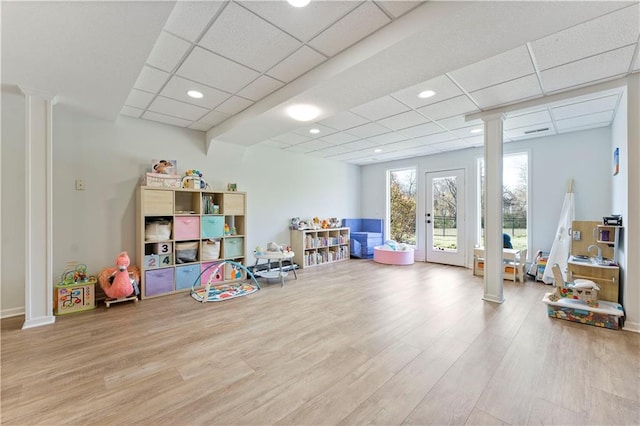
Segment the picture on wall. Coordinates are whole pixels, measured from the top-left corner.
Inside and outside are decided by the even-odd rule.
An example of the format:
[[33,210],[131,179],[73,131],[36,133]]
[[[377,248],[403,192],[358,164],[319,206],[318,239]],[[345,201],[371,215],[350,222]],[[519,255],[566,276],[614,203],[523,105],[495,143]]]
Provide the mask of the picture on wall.
[[618,174],[619,172],[619,149],[617,146],[614,151],[613,166],[613,174],[614,176]]
[[163,160],[153,159],[151,165],[151,171],[154,173],[176,175],[177,173],[177,160]]

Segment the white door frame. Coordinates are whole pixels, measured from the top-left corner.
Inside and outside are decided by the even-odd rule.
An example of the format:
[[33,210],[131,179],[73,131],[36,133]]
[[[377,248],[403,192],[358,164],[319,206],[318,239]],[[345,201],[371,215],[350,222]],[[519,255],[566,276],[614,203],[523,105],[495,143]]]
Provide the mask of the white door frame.
[[[466,193],[465,187],[466,172],[464,168],[425,172],[425,261],[429,262],[440,263],[458,266],[466,266],[466,254],[465,217],[465,201]],[[457,207],[457,249],[453,250],[434,250],[432,229],[433,225],[432,200],[432,185],[433,179],[439,178],[451,176],[456,177],[457,193],[456,201]]]

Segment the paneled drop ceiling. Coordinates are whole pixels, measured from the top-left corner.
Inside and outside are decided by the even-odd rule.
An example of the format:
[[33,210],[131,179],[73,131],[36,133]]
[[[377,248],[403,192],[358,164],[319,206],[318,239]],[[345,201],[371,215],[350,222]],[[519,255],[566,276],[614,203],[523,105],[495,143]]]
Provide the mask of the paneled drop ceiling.
[[[55,52],[53,40],[86,36],[85,60],[75,65],[93,71],[91,80],[80,72],[67,72],[69,79],[104,91],[90,103],[62,81],[52,88],[77,107],[96,108],[102,97],[111,100],[101,111],[109,113],[119,98],[118,114],[204,131],[208,141],[218,140],[245,145],[263,144],[281,150],[357,164],[363,164],[437,153],[483,145],[481,120],[466,120],[467,115],[533,100],[536,106],[508,109],[504,135],[506,142],[610,125],[616,113],[623,88],[617,86],[561,100],[555,95],[577,88],[588,87],[639,72],[640,5],[638,1],[529,2],[313,1],[305,8],[294,8],[285,1],[231,1],[129,2],[54,2],[35,6],[18,2],[3,5],[3,83],[21,84],[26,75],[43,84],[65,74],[27,60],[23,52],[75,59],[85,46],[72,46],[76,51]],[[284,115],[284,108],[298,102],[317,104],[322,112],[315,122],[297,123]],[[53,25],[46,20],[65,16],[68,26]],[[204,95],[200,100],[186,96],[187,90],[198,90]],[[427,89],[437,93],[430,98],[418,98],[418,94]]]

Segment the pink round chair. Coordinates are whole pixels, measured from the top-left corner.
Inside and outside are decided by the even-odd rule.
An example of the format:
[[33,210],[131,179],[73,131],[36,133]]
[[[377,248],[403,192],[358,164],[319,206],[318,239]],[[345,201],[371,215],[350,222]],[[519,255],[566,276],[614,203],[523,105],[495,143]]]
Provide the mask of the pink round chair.
[[378,263],[393,265],[410,265],[414,263],[414,249],[409,247],[405,250],[394,250],[386,245],[374,247],[374,253],[373,260]]

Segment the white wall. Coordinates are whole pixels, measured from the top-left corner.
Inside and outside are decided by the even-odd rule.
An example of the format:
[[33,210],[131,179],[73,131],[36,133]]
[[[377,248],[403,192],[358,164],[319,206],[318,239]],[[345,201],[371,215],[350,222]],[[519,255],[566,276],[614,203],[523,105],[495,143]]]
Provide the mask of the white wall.
[[[504,154],[526,151],[530,152],[530,221],[531,247],[529,251],[529,260],[540,249],[550,250],[554,238],[569,178],[573,178],[575,182],[575,198],[576,220],[597,220],[611,212],[610,186],[611,182],[609,155],[611,138],[609,127],[508,143],[504,147]],[[472,252],[475,241],[477,217],[476,207],[477,159],[483,156],[482,148],[475,148],[441,154],[366,166],[362,167],[362,217],[384,217],[386,205],[385,191],[368,189],[385,187],[386,169],[417,166],[419,179],[417,192],[418,200],[418,243],[417,259],[424,259],[424,234],[425,192],[424,177],[426,172],[464,168],[466,176],[466,207],[467,265],[471,266]]]
[[1,224],[2,266],[0,279],[1,285],[1,303],[0,308],[3,316],[24,313],[25,249],[25,228],[26,224],[24,211],[26,202],[23,175],[26,163],[25,150],[25,105],[24,96],[15,88],[2,86],[2,140],[1,145],[2,155],[1,172],[2,220]]
[[[359,211],[359,167],[286,152],[274,148],[257,146],[246,148],[224,143],[214,143],[207,156],[204,152],[204,133],[122,116],[115,122],[101,120],[84,115],[64,105],[56,105],[53,112],[54,178],[53,222],[54,226],[54,278],[59,277],[68,261],[84,262],[92,273],[112,264],[118,252],[127,250],[135,263],[135,192],[141,175],[150,167],[152,158],[175,159],[181,173],[190,168],[199,169],[213,189],[226,189],[227,182],[236,182],[240,191],[247,192],[247,249],[252,252],[253,247],[273,241],[289,244],[288,220],[294,216],[344,217],[357,215]],[[5,138],[4,91],[3,93],[3,186],[6,174],[19,177],[19,169],[24,163],[24,119],[20,122],[21,109],[13,111],[21,101],[11,97],[7,134],[10,138]],[[2,277],[2,312],[17,312],[24,307],[24,248],[19,249],[15,251],[2,250],[2,264],[15,266],[16,271],[5,281],[4,270]],[[13,199],[20,207],[10,215],[3,215],[2,238],[12,242],[24,240],[24,222],[15,221],[24,202],[18,199],[24,188],[18,186],[9,192],[2,191],[3,205]],[[86,191],[75,191],[75,179],[84,179]],[[8,139],[12,148],[10,152],[4,148]]]
[[[628,142],[627,131],[627,90],[625,90],[620,101],[619,107],[611,127],[612,129],[612,135],[610,149],[611,164],[613,164],[613,152],[617,147],[619,150],[619,171],[618,175],[612,177],[612,214],[620,214],[623,218],[623,226],[628,219],[628,151],[627,146]],[[619,244],[618,256],[618,260],[621,265],[626,265],[626,247],[627,243],[626,234],[626,229],[623,228]],[[626,268],[622,268],[620,276],[620,293],[623,299],[623,305],[625,304],[624,295],[624,290],[627,285],[626,272]],[[611,167],[611,172],[613,175],[613,167]]]

